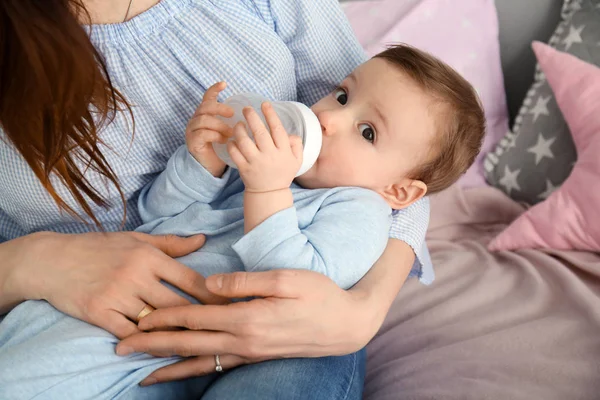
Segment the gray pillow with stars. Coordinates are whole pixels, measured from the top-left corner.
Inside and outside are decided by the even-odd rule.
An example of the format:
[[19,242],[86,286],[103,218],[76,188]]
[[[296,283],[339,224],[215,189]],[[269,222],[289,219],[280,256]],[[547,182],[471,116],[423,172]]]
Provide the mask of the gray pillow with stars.
[[[577,156],[570,132],[553,94],[538,65],[535,80],[526,97],[511,131],[498,144],[495,150],[487,154],[484,161],[485,176],[489,184],[498,188],[517,201],[533,204],[543,201],[566,180],[570,173]],[[563,18],[548,44],[559,50],[573,55],[587,62],[600,66],[600,0],[571,0],[564,5]]]

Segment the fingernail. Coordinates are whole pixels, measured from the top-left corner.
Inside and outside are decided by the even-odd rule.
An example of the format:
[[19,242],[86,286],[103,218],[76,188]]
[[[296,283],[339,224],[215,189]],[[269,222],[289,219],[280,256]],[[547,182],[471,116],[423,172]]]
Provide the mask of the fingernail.
[[124,356],[130,354],[134,352],[134,349],[130,347],[126,346],[119,346],[121,347],[117,347],[116,353],[120,356]]
[[156,383],[157,383],[157,379],[152,377],[146,377],[141,383],[140,381],[140,386],[147,386],[152,385]]

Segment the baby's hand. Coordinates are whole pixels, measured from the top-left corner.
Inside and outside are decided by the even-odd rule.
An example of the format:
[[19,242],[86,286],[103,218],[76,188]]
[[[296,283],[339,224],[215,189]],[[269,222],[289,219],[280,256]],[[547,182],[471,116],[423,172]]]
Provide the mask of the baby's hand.
[[217,102],[218,94],[227,87],[225,82],[219,82],[206,90],[202,102],[189,122],[186,131],[186,141],[188,150],[199,163],[214,176],[218,177],[222,176],[226,165],[216,154],[212,145],[213,142],[226,143],[228,138],[232,136],[232,128],[216,117],[219,116],[229,118],[234,115],[234,111],[230,106]]
[[247,192],[253,192],[257,193],[266,192],[289,188],[302,163],[303,149],[300,137],[288,135],[275,111],[269,103],[263,103],[262,110],[270,130],[268,130],[254,109],[247,107],[242,111],[254,136],[255,142],[250,139],[243,124],[239,123],[235,126],[233,132],[235,140],[228,143],[228,150],[232,160],[236,163]]

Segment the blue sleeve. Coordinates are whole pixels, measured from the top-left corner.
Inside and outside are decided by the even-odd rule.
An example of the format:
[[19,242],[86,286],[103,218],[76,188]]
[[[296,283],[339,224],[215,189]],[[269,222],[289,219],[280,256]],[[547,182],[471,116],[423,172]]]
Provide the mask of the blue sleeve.
[[434,271],[430,255],[425,240],[426,233],[429,223],[430,209],[429,198],[425,197],[405,209],[393,211],[393,216],[392,223],[389,234],[390,238],[403,241],[409,245],[415,253],[415,261],[409,276],[415,276],[419,278],[420,282],[427,285],[431,284],[435,278]]
[[388,240],[387,235],[390,225],[390,208],[376,193],[363,189],[343,189],[333,194],[325,200],[309,225],[303,229],[299,228],[296,208],[292,207],[275,214],[249,232],[232,246],[241,259],[247,271],[260,271],[283,268],[312,270],[326,275],[342,288],[346,289],[352,286],[364,276],[384,251]]
[[222,178],[215,178],[199,163],[191,156],[186,146],[182,145],[175,152],[168,162],[166,169],[152,182],[142,189],[138,201],[138,206],[140,215],[144,224],[139,230],[147,232],[164,220],[178,215],[195,202],[210,203],[216,199],[226,185],[231,174],[231,169],[227,170]]
[[254,4],[265,20],[273,25],[275,31],[287,45],[295,61],[295,69],[298,92],[298,101],[308,105],[312,105],[331,91],[349,74],[359,65],[365,62],[367,58],[337,0],[255,0]]

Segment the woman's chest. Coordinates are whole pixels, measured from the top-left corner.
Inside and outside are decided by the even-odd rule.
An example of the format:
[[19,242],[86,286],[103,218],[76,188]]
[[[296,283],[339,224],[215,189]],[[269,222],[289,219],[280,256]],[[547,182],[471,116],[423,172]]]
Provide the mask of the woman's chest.
[[[125,45],[99,45],[112,84],[124,95],[131,107],[133,119],[123,112],[102,130],[102,151],[118,180],[127,203],[127,212],[130,218],[129,228],[135,227],[138,222],[136,202],[137,195],[143,186],[164,169],[170,156],[185,140],[186,125],[201,101],[205,90],[217,81],[228,81],[228,87],[222,94],[221,100],[230,95],[241,92],[255,92],[272,99],[296,100],[295,63],[291,51],[269,26],[240,6],[241,2],[231,2],[236,7],[216,6],[214,2],[196,2],[193,11],[162,27],[160,32]],[[24,232],[72,224],[74,218],[60,212],[53,200],[22,158],[9,144],[0,142],[0,221],[9,219],[24,229]],[[89,170],[84,174],[88,182],[109,200],[109,209],[94,207],[102,223],[119,224],[123,215],[123,208],[119,193],[102,177]],[[58,194],[77,211],[81,209],[60,182],[56,182]]]

